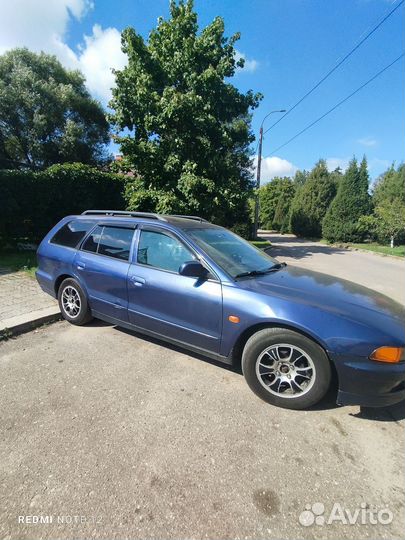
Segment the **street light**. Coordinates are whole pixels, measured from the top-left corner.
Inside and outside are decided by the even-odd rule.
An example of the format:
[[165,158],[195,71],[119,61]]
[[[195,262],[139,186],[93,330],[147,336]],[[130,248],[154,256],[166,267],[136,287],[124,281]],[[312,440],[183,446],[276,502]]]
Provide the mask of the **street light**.
[[258,191],[260,187],[261,162],[262,156],[263,129],[263,125],[268,116],[274,113],[283,113],[287,110],[283,109],[281,110],[275,110],[268,113],[263,119],[261,123],[260,129],[259,140],[259,147],[257,167],[256,188],[255,205],[254,228],[254,239],[258,238],[257,237],[258,226],[259,210],[259,193]]

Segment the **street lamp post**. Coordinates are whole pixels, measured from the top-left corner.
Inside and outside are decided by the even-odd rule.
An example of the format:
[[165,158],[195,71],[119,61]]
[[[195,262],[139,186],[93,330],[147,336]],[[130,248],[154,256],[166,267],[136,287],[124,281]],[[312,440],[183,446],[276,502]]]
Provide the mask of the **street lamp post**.
[[282,113],[287,111],[283,109],[281,110],[275,110],[268,113],[263,119],[261,123],[259,135],[259,146],[257,167],[256,184],[255,208],[254,221],[254,239],[258,238],[257,237],[258,226],[259,214],[259,190],[260,186],[261,166],[262,154],[263,132],[263,128],[264,122],[267,118],[269,116],[274,113]]

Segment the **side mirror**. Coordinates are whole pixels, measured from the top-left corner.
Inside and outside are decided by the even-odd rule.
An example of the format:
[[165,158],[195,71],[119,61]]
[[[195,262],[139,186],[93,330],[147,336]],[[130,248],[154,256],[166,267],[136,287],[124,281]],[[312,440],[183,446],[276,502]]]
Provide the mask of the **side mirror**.
[[179,274],[188,277],[203,278],[207,277],[208,271],[199,261],[193,260],[191,261],[187,261],[182,264],[179,269]]

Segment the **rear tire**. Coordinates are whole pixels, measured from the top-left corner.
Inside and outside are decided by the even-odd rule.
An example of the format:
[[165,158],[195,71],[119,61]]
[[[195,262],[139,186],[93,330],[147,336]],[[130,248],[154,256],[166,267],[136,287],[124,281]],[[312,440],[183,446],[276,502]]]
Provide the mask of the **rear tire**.
[[282,328],[267,328],[257,332],[247,342],[244,348],[242,358],[242,371],[249,386],[256,395],[270,404],[289,409],[305,409],[319,402],[325,395],[330,385],[331,377],[331,369],[330,362],[324,350],[316,343],[310,339],[296,332]]
[[58,291],[58,299],[59,305],[63,318],[72,324],[77,325],[83,325],[89,322],[93,319],[88,303],[87,298],[85,294],[77,281],[72,278],[66,278],[61,284]]

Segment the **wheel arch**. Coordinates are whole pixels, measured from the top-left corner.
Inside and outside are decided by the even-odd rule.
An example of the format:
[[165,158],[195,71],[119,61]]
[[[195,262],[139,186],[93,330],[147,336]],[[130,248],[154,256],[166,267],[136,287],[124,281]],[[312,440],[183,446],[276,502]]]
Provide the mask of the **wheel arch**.
[[257,332],[266,328],[279,328],[291,330],[304,336],[318,344],[324,351],[331,365],[334,366],[328,354],[326,346],[319,338],[299,327],[280,321],[268,321],[264,322],[258,323],[247,328],[239,335],[232,350],[231,355],[232,364],[237,367],[240,367],[243,350],[249,338]]
[[62,274],[56,278],[54,285],[54,289],[56,297],[58,297],[58,293],[60,286],[65,279],[76,279],[73,275],[64,273],[66,274]]

